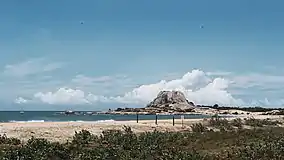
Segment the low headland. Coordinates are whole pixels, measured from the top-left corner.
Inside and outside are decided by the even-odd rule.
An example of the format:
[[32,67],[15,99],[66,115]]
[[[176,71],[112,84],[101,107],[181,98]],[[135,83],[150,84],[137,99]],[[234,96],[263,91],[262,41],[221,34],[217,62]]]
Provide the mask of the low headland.
[[284,108],[276,108],[278,109],[273,108],[251,107],[230,107],[220,106],[216,104],[212,106],[200,105],[195,105],[194,103],[187,100],[182,92],[178,91],[161,91],[154,100],[149,103],[146,107],[142,108],[118,108],[114,110],[109,109],[107,112],[102,112],[99,114],[118,114],[127,115],[131,114],[148,115],[178,115],[197,114],[204,115],[213,116],[217,114],[223,116],[245,117],[249,116],[272,115],[284,115]]

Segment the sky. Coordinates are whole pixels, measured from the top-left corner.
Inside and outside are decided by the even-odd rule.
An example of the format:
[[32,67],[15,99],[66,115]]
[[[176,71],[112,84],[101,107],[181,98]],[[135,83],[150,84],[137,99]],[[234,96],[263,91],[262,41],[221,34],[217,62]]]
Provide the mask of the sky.
[[138,1],[128,0],[106,0],[102,1],[94,0],[50,0],[46,1],[30,0],[3,0],[0,6],[0,17],[1,21],[0,30],[0,110],[60,110],[70,109],[77,110],[105,110],[109,108],[144,106],[156,97],[161,90],[179,90],[183,92],[187,99],[197,104],[215,104],[237,106],[249,106],[282,107],[284,103],[284,65],[283,61],[284,39],[284,22],[282,18],[284,14],[284,1],[246,0],[231,1],[225,0],[154,0],[143,0]]

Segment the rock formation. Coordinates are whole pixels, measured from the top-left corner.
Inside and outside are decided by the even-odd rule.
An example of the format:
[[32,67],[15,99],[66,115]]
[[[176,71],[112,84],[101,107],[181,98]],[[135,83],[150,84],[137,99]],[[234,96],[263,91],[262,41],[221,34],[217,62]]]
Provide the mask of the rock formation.
[[171,110],[176,111],[189,111],[193,109],[194,108],[194,104],[186,99],[183,93],[179,91],[161,91],[154,100],[147,105],[146,108],[159,109],[164,110],[162,111],[167,111]]
[[178,91],[161,91],[153,101],[148,104],[145,108],[117,108],[114,112],[123,114],[126,113],[134,113],[147,114],[166,113],[176,113],[193,112],[195,107],[194,103],[187,100],[182,92]]

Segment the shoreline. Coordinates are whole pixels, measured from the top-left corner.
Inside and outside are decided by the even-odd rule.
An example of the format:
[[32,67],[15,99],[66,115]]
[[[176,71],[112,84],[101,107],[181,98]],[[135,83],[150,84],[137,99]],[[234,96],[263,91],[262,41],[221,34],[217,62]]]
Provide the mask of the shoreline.
[[[173,119],[158,119],[156,126],[155,120],[139,120],[137,124],[137,120],[117,121],[91,121],[69,122],[8,122],[0,123],[0,134],[3,135],[4,134],[10,137],[18,138],[22,141],[26,141],[32,137],[43,138],[53,141],[63,142],[71,139],[74,135],[76,131],[87,130],[96,135],[100,135],[104,130],[121,130],[125,126],[131,127],[131,128],[135,133],[150,132],[155,130],[164,132],[165,131],[174,132],[186,130],[190,130],[190,126],[193,124],[200,123],[204,124],[210,117],[206,118],[184,119],[182,122],[181,118],[176,118],[173,125]],[[251,115],[231,115],[231,117],[227,117],[224,119],[232,120],[238,118],[243,119],[252,117],[256,119],[267,119],[284,121],[284,116],[274,115],[261,115],[253,114]]]
[[[173,115],[175,118],[173,119],[177,120],[181,119],[182,116],[184,116],[184,120],[193,120],[197,119],[198,120],[207,119],[217,115],[218,117],[222,118],[231,119],[238,118],[242,118],[257,117],[257,119],[261,119],[273,117],[273,118],[278,117],[284,116],[284,115],[272,115],[262,114],[262,112],[248,112],[251,114],[223,114],[219,112],[220,113],[210,113],[210,114],[191,112],[192,113],[187,112],[189,113],[179,114],[157,114],[158,121],[165,121],[172,120]],[[0,122],[0,126],[2,124],[19,123],[23,124],[24,123],[104,123],[125,122],[137,122],[137,119],[121,119],[117,120],[113,119],[108,119],[88,120],[62,120],[56,121],[39,119],[23,121],[19,120],[20,121],[14,120]],[[139,114],[141,116],[152,116],[154,117],[148,119],[142,118],[140,119],[138,116],[138,121],[155,121],[156,119],[154,113],[153,115],[149,115]],[[197,117],[188,117],[186,116],[191,116],[189,115],[194,115]],[[118,115],[116,114],[105,114],[108,115]],[[169,116],[167,117],[162,117],[162,118],[159,116]],[[133,114],[125,114],[128,115],[135,115]],[[224,112],[222,113],[226,112],[228,111],[222,111]]]

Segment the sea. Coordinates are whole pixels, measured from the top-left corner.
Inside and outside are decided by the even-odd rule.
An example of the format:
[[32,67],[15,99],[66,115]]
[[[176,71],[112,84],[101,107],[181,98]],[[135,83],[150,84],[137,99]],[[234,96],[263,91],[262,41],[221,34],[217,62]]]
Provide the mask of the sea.
[[[102,114],[88,115],[84,114],[76,115],[69,115],[61,114],[60,115],[58,111],[24,111],[26,112],[22,113],[19,111],[0,111],[0,122],[74,122],[95,121],[99,122],[108,121],[118,121],[135,120],[137,119],[137,115],[118,115]],[[191,114],[193,115],[183,115],[184,119],[200,119],[208,117],[207,115],[195,114]],[[138,115],[138,119],[141,120],[155,120],[157,115]],[[174,116],[175,119],[179,119],[183,116],[181,115],[159,115],[157,117],[159,119],[172,119],[173,117]]]

